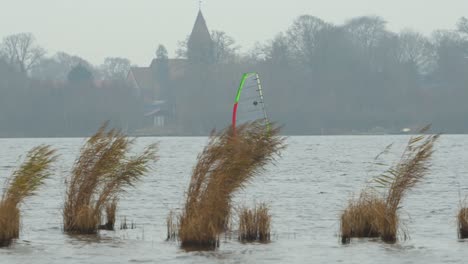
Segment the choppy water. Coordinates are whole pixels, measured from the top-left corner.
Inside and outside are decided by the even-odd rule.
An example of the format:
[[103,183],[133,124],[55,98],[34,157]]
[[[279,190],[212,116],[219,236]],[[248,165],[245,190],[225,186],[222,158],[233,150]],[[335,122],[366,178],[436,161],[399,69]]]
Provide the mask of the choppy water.
[[224,239],[218,250],[211,252],[186,252],[178,247],[177,242],[164,242],[166,234],[165,219],[170,209],[180,208],[196,156],[206,142],[206,138],[143,138],[138,140],[138,148],[156,141],[160,142],[160,160],[150,175],[122,199],[118,213],[117,226],[123,217],[136,224],[136,229],[101,232],[99,240],[89,236],[71,237],[62,232],[61,210],[64,198],[65,178],[84,139],[0,139],[0,182],[4,180],[18,163],[18,157],[34,145],[46,143],[58,148],[61,156],[55,175],[40,191],[38,195],[27,200],[22,207],[22,220],[23,228],[19,240],[10,248],[0,249],[0,263],[221,263],[441,263],[465,263],[468,256],[468,243],[457,239],[456,226],[456,215],[460,199],[459,193],[468,195],[468,136],[444,135],[436,146],[432,170],[424,182],[408,195],[401,214],[411,238],[393,245],[367,240],[354,240],[348,245],[341,245],[338,236],[340,211],[344,208],[349,197],[360,190],[376,168],[369,164],[378,153],[389,143],[395,142],[392,158],[397,158],[408,138],[404,136],[317,136],[288,138],[288,147],[276,166],[271,166],[265,174],[259,177],[246,189],[238,194],[236,200],[251,206],[253,201],[265,201],[270,203],[273,216],[273,241],[269,244],[242,244],[234,240]]

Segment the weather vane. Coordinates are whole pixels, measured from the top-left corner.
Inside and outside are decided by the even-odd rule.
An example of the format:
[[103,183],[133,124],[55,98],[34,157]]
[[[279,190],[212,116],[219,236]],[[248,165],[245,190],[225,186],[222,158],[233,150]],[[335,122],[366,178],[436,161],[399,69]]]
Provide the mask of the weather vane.
[[199,10],[201,10],[202,4],[202,0],[199,0]]

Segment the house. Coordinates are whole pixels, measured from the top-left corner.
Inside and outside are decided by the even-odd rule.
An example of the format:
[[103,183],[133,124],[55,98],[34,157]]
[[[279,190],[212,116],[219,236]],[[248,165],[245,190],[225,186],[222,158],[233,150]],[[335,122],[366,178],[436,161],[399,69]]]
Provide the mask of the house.
[[172,92],[169,84],[171,80],[175,80],[183,76],[185,69],[190,62],[202,62],[211,60],[213,56],[213,43],[205,20],[200,9],[198,13],[196,20],[187,44],[187,59],[169,59],[162,61],[155,58],[148,67],[131,67],[126,80],[131,84],[136,91],[138,95],[142,96],[145,103],[145,111],[144,115],[147,120],[146,126],[157,128],[164,128],[175,112],[175,107],[174,98],[171,98]]

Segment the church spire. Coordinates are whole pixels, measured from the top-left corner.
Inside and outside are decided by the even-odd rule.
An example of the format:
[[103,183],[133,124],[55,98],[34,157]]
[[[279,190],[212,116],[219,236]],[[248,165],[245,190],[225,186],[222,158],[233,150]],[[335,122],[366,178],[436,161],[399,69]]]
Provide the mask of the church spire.
[[203,14],[201,10],[199,10],[193,29],[188,41],[187,53],[188,59],[194,62],[211,62],[213,58],[213,45],[211,37],[205,20]]

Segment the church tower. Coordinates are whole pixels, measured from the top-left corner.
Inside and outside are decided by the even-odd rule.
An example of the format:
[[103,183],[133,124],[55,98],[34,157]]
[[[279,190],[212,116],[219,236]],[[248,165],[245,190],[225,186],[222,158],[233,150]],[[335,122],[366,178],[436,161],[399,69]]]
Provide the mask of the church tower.
[[187,56],[189,61],[193,63],[201,63],[208,64],[213,62],[214,58],[213,42],[211,38],[210,33],[207,26],[201,10],[199,10],[193,29],[188,41],[187,46]]

